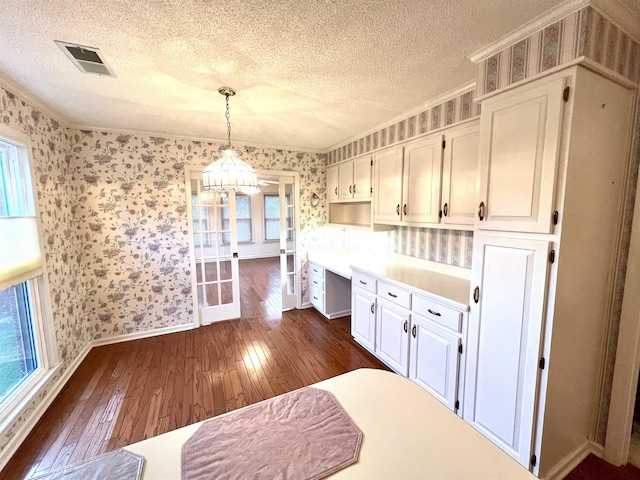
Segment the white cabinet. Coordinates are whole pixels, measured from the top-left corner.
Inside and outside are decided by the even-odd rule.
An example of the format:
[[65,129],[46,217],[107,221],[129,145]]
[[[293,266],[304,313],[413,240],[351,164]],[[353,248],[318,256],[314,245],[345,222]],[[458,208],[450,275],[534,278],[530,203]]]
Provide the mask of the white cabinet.
[[411,316],[409,378],[431,393],[454,412],[457,408],[457,397],[459,362],[461,342],[460,336],[447,331],[425,318],[413,312]]
[[549,241],[542,240],[503,238],[475,235],[472,284],[477,286],[470,316],[467,346],[467,375],[465,386],[464,419],[522,464],[529,465],[535,422],[536,392],[542,343],[542,325],[547,278]]
[[541,478],[577,454],[592,438],[601,399],[604,349],[603,335],[608,331],[614,303],[614,282],[620,245],[624,194],[629,157],[630,129],[635,93],[587,68],[575,66],[482,100],[480,152],[480,206],[474,238],[472,278],[473,293],[470,308],[463,416],[468,422]]
[[358,272],[353,272],[352,277],[352,294],[351,333],[356,341],[371,351],[375,351],[375,331],[376,309],[376,279]]
[[478,203],[476,189],[479,172],[479,121],[476,120],[458,127],[453,127],[445,132],[445,144],[443,162],[441,212],[442,211],[441,223],[454,228],[469,228],[474,225]]
[[373,159],[371,155],[367,155],[355,159],[342,162],[338,164],[327,167],[327,194],[329,202],[340,202],[352,200],[364,200],[371,199]]
[[309,294],[311,303],[321,314],[330,319],[346,316],[350,314],[351,302],[351,284],[349,279],[328,270],[317,264],[309,262]]
[[[351,331],[354,339],[396,372],[409,378],[428,391],[451,409],[461,415],[460,401],[464,390],[462,384],[464,380],[463,342],[466,334],[466,308],[457,309],[434,300],[429,293],[422,290],[403,288],[383,277],[374,277],[354,268],[352,276],[352,319]],[[468,282],[460,279],[464,296],[468,290]],[[442,282],[443,278],[439,276],[437,281]]]
[[563,91],[565,87],[565,79],[561,77],[523,86],[510,92],[483,101],[480,128],[480,188],[476,229],[491,230],[548,233],[552,231],[557,166],[559,155],[563,110]]
[[326,173],[327,177],[326,179],[327,185],[327,200],[329,203],[338,201],[340,197],[339,196],[339,165],[334,165],[327,167]]
[[376,154],[374,180],[374,222],[414,225],[425,225],[439,222],[442,166],[442,134],[424,137],[407,143],[405,147],[398,147],[385,150]]
[[395,223],[399,222],[401,218],[400,213],[402,195],[403,169],[403,147],[394,147],[380,151],[375,154],[374,165],[374,193],[373,197],[374,209],[374,222],[385,223]]
[[338,195],[340,200],[359,199],[371,199],[371,183],[373,161],[371,155],[362,157],[339,164],[338,169],[338,175],[339,179],[338,184]]
[[402,221],[413,225],[418,224],[435,224],[439,223],[440,207],[440,194],[441,190],[443,139],[442,135],[435,135],[423,138],[407,144],[405,148],[404,160],[401,217]]
[[408,376],[408,357],[409,347],[408,336],[410,316],[409,310],[398,306],[384,299],[379,298],[377,306],[376,323],[376,342],[375,351],[378,357],[389,366],[398,373],[404,376]]

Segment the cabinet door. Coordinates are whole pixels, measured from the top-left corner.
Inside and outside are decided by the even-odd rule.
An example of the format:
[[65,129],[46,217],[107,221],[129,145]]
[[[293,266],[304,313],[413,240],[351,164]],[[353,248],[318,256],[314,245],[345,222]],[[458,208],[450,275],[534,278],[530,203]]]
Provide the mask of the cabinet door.
[[436,135],[413,142],[405,147],[405,157],[404,164],[402,216],[403,221],[412,224],[439,223],[442,164],[442,135]]
[[480,139],[480,177],[479,208],[476,225],[478,229],[525,232],[551,233],[552,224],[552,211],[554,207],[554,194],[562,124],[564,79],[560,78],[542,83],[535,82],[489,99],[482,104]]
[[376,300],[375,295],[360,288],[352,287],[351,334],[357,341],[372,352],[375,352],[375,322]]
[[339,173],[338,171],[339,165],[335,165],[333,166],[327,167],[327,198],[328,202],[333,202],[339,200],[339,187],[338,183]]
[[457,398],[457,390],[459,366],[459,347],[461,342],[460,337],[446,331],[421,316],[412,313],[411,324],[409,378],[427,390],[449,408],[455,411],[455,405]]
[[385,301],[386,300],[378,299],[376,319],[376,347],[375,351],[379,358],[395,371],[404,376],[408,374],[408,364],[409,322],[410,318],[409,311]]
[[468,335],[464,411],[464,419],[528,469],[529,467],[535,428],[538,391],[538,364],[541,350],[545,295],[547,281],[549,241],[490,237],[482,234],[475,236],[472,277],[472,287],[478,285],[478,295],[472,294]]
[[353,196],[353,163],[354,162],[350,161],[345,163],[339,164],[338,196],[340,200],[351,199]]
[[477,199],[476,190],[479,168],[479,122],[477,121],[459,128],[455,128],[445,134],[446,145],[444,151],[442,189],[442,223],[454,225],[473,225],[475,221],[475,215],[477,208]]
[[385,223],[399,223],[401,219],[400,212],[402,197],[402,185],[403,147],[395,147],[376,153],[374,164],[374,193],[373,197],[374,205],[374,222]]
[[372,177],[372,156],[367,156],[357,159],[355,159],[353,163],[353,198],[363,199],[371,197]]

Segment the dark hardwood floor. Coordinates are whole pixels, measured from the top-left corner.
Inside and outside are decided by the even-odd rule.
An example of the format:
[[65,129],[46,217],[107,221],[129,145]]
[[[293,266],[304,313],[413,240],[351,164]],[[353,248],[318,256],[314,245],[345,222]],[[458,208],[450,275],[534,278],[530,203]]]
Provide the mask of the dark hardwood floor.
[[312,309],[280,313],[280,285],[278,258],[240,261],[242,319],[218,323],[188,331],[93,348],[24,443],[0,474],[1,479],[30,478],[98,454],[116,449],[135,442],[362,367],[387,368],[354,342],[350,335],[349,317],[329,321]]
[[[78,461],[250,404],[362,367],[387,368],[352,340],[349,330],[349,317],[329,321],[312,309],[280,313],[279,266],[276,259],[240,261],[242,318],[183,332],[93,348],[24,443],[0,474],[0,479],[30,478]],[[566,478],[572,480],[640,480],[640,470],[630,466],[616,468],[593,456],[589,456]]]

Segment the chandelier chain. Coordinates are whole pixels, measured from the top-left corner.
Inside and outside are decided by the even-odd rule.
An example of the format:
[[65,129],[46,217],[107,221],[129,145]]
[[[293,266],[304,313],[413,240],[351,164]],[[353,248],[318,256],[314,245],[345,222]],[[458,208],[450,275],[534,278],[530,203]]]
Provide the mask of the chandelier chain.
[[230,139],[231,131],[230,117],[229,100],[229,95],[228,93],[224,96],[226,96],[226,112],[225,116],[227,121],[227,128],[228,144],[228,148],[231,149],[231,143]]

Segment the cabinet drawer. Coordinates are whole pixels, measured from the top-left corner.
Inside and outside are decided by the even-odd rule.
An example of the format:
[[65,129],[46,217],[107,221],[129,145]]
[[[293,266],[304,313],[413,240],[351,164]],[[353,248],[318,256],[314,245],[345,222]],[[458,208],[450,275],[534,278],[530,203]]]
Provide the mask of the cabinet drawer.
[[352,285],[363,289],[372,293],[376,293],[377,280],[375,278],[354,270],[352,273]]
[[312,263],[309,263],[309,272],[310,278],[317,278],[323,281],[324,277],[324,268]]
[[411,307],[411,294],[407,291],[386,282],[378,281],[378,296],[405,308],[408,309]]
[[309,279],[309,285],[310,289],[315,289],[321,292],[324,291],[324,281],[321,277],[315,276],[311,276]]
[[322,289],[316,288],[310,288],[309,296],[311,304],[320,311],[324,312],[324,293]]
[[463,313],[456,310],[415,294],[413,297],[413,303],[412,312],[416,313],[421,316],[441,325],[456,332],[461,332],[462,320]]

